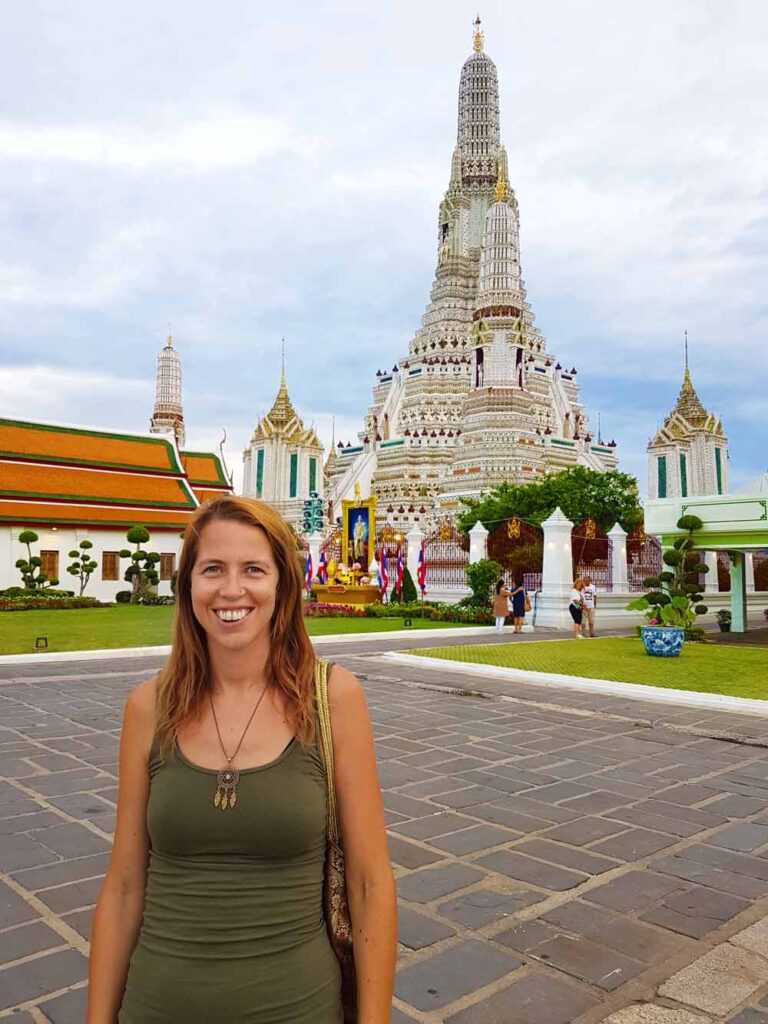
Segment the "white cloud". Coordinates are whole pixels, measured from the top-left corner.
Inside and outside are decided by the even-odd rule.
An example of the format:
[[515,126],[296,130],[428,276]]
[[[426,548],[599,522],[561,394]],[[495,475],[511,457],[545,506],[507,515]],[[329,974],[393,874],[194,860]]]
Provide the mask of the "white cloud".
[[32,365],[0,366],[0,408],[4,417],[12,418],[64,422],[77,426],[92,426],[101,429],[108,425],[117,430],[148,429],[138,428],[120,420],[115,411],[128,408],[138,402],[145,403],[147,394],[152,394],[153,384],[147,380],[82,371],[74,371],[53,365]]
[[229,167],[253,164],[268,155],[283,150],[307,150],[307,141],[300,142],[287,123],[279,118],[246,113],[223,112],[206,120],[172,126],[166,131],[157,129],[153,132],[132,128],[57,125],[27,126],[22,124],[0,123],[0,160],[59,161],[98,165],[110,165],[145,170],[156,165],[180,165],[206,171],[214,171]]

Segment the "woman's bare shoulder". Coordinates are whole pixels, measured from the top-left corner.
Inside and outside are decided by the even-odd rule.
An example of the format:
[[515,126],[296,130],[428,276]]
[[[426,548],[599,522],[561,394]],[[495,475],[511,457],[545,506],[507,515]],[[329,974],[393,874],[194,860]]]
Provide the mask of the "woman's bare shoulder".
[[367,717],[368,712],[362,685],[356,676],[340,665],[334,664],[331,669],[328,679],[328,689],[329,705],[334,722],[338,720],[352,720],[361,715]]
[[157,690],[157,681],[154,677],[144,681],[134,688],[128,696],[125,706],[125,719],[141,729],[154,728]]

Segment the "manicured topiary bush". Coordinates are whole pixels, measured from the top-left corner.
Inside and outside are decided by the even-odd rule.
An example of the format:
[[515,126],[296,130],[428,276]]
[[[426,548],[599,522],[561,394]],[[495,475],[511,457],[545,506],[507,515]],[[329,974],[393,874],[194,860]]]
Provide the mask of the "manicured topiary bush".
[[708,566],[702,562],[699,554],[694,547],[694,533],[704,525],[697,516],[688,515],[680,518],[677,523],[677,528],[686,531],[685,535],[675,539],[673,546],[664,550],[661,561],[671,569],[663,571],[656,577],[647,578],[644,583],[647,589],[646,593],[628,605],[628,609],[643,612],[648,625],[680,627],[688,631],[693,629],[696,618],[709,610],[702,602],[702,595],[697,576],[708,573]]

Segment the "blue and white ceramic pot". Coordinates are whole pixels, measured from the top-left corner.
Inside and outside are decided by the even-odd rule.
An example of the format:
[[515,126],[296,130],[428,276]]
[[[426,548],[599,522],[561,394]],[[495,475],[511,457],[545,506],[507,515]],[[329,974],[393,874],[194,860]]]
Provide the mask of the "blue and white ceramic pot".
[[684,640],[684,629],[680,627],[664,626],[642,626],[640,632],[646,653],[651,656],[662,657],[676,657],[680,654]]

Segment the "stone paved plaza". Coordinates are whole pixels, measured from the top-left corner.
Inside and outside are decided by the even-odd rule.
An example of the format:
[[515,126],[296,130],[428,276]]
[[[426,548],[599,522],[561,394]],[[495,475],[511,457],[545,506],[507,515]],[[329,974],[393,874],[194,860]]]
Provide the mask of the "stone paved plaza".
[[[389,663],[381,652],[400,643],[367,640],[322,649],[362,677],[377,734],[379,764],[400,898],[400,965],[392,1021],[458,1024],[692,1024],[709,1021],[768,1024],[768,901],[768,720],[482,679]],[[115,809],[117,751],[122,702],[128,690],[157,666],[157,660],[113,660],[0,666],[0,963],[0,1021],[83,1024],[87,945],[92,911],[108,856]]]

